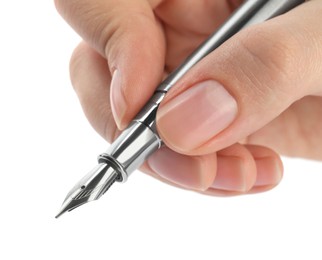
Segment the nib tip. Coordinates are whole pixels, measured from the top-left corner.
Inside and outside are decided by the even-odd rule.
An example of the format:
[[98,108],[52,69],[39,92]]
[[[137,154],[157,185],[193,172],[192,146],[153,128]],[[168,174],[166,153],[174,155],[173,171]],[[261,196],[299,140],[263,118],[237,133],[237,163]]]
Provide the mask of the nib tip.
[[55,217],[57,219],[67,211],[69,210],[65,208],[67,207],[63,207]]
[[77,184],[75,186],[68,194],[62,206],[60,211],[55,218],[58,218],[66,212],[74,209],[82,205],[91,201],[96,200],[102,196],[110,187],[113,183],[117,180],[118,174],[111,166],[105,163],[100,163],[87,175]]
[[64,213],[59,212],[61,213],[59,213],[54,217],[57,219]]

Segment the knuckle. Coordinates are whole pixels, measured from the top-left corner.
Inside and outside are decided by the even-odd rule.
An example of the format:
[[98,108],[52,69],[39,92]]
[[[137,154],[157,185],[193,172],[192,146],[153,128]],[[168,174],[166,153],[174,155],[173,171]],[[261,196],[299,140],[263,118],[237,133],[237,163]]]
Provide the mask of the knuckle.
[[80,43],[75,49],[72,54],[70,60],[69,67],[71,83],[77,94],[79,92],[78,89],[78,88],[80,84],[78,84],[79,73],[81,69],[84,54],[86,50],[86,46],[84,43]]
[[89,32],[89,42],[91,42],[98,51],[104,56],[105,56],[105,49],[108,42],[111,37],[118,31],[120,27],[118,25],[118,19],[117,19],[110,17],[110,16],[112,12],[107,13],[97,10],[91,10],[93,11],[89,11],[88,17],[92,17],[91,12],[96,14],[95,15],[95,19],[88,19],[88,22],[87,27],[91,29],[87,29],[85,30]]
[[118,5],[113,6],[109,6],[108,12],[105,7],[105,5],[103,9],[101,2],[90,1],[68,0],[70,1],[60,0],[55,0],[55,5],[57,10],[72,27],[80,34],[82,38],[93,46],[100,54],[104,56],[105,52],[105,47],[106,43],[111,36],[120,28],[119,23],[120,18],[119,17],[120,10],[118,10]]
[[144,12],[137,10],[130,13],[127,12],[120,14],[118,18],[110,21],[110,22],[103,24],[99,37],[100,45],[104,48],[103,50],[105,55],[108,60],[112,60],[122,52],[122,44],[129,44],[129,43],[133,46],[137,46],[136,42],[139,38],[141,41],[141,37],[138,37],[137,34],[143,34],[145,27],[153,22],[150,15]]
[[294,91],[295,84],[290,85],[290,82],[294,82],[297,75],[298,65],[299,48],[301,48],[300,42],[290,32],[285,31],[289,29],[266,30],[261,27],[255,27],[248,31],[247,37],[241,38],[240,43],[241,53],[243,53],[243,58],[247,62],[243,64],[253,64],[253,66],[246,66],[242,69],[245,75],[251,83],[252,87],[266,96],[267,92],[271,94],[287,95],[290,91]]
[[59,12],[61,5],[60,6],[61,2],[60,0],[54,0],[54,4],[57,11]]
[[54,0],[54,5],[58,13],[60,13],[63,17],[66,12],[71,1],[72,3],[73,1],[58,0]]
[[98,10],[93,5],[92,10],[88,10],[86,16],[93,17],[93,13],[95,13],[95,19],[87,19],[87,23],[83,30],[89,32],[88,39],[100,53],[109,60],[114,60],[115,56],[119,55],[122,50],[120,47],[121,44],[131,42],[137,37],[131,37],[136,33],[138,28],[144,28],[147,24],[151,24],[151,15],[148,14],[140,10],[133,10],[129,11],[119,10],[117,6],[111,7],[111,11],[107,12],[103,10]]

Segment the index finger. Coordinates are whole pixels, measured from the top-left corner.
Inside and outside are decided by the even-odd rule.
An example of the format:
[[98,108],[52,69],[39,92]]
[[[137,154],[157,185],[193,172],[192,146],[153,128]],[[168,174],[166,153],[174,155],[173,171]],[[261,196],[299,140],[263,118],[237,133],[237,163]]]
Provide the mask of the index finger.
[[85,41],[104,57],[107,59],[110,74],[117,70],[119,79],[112,82],[116,83],[111,86],[111,98],[114,118],[118,124],[119,128],[124,128],[127,124],[139,111],[153,93],[156,85],[160,82],[163,73],[165,50],[165,42],[160,24],[154,16],[151,5],[147,1],[137,0],[76,0],[55,0],[56,8],[63,17],[80,35]]

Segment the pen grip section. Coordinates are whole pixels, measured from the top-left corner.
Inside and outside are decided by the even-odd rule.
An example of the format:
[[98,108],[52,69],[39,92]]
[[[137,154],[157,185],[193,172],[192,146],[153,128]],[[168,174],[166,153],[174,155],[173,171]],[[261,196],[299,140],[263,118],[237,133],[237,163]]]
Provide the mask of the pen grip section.
[[99,156],[98,159],[99,162],[104,162],[108,164],[113,164],[115,169],[123,177],[118,179],[118,181],[125,182],[130,174],[141,166],[146,159],[155,151],[161,146],[161,141],[157,135],[148,127],[144,124],[137,121],[133,121],[121,134],[111,145],[107,151]]

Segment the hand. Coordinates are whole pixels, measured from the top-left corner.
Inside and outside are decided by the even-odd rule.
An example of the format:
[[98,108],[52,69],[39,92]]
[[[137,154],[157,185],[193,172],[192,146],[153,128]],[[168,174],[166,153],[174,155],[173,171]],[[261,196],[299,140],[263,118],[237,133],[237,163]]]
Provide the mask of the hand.
[[[157,119],[158,130],[167,147],[162,148],[152,155],[142,169],[157,178],[181,187],[215,195],[232,195],[265,191],[277,185],[282,177],[282,164],[278,154],[316,159],[322,159],[322,29],[321,24],[322,0],[312,0],[282,16],[244,30],[237,34],[199,63],[172,88],[158,110]],[[83,37],[84,41],[76,49],[72,57],[70,66],[72,83],[78,95],[85,113],[94,128],[107,140],[112,141],[126,126],[148,100],[163,77],[174,69],[200,43],[219,26],[242,1],[144,0],[55,0],[57,9],[72,27]]]

